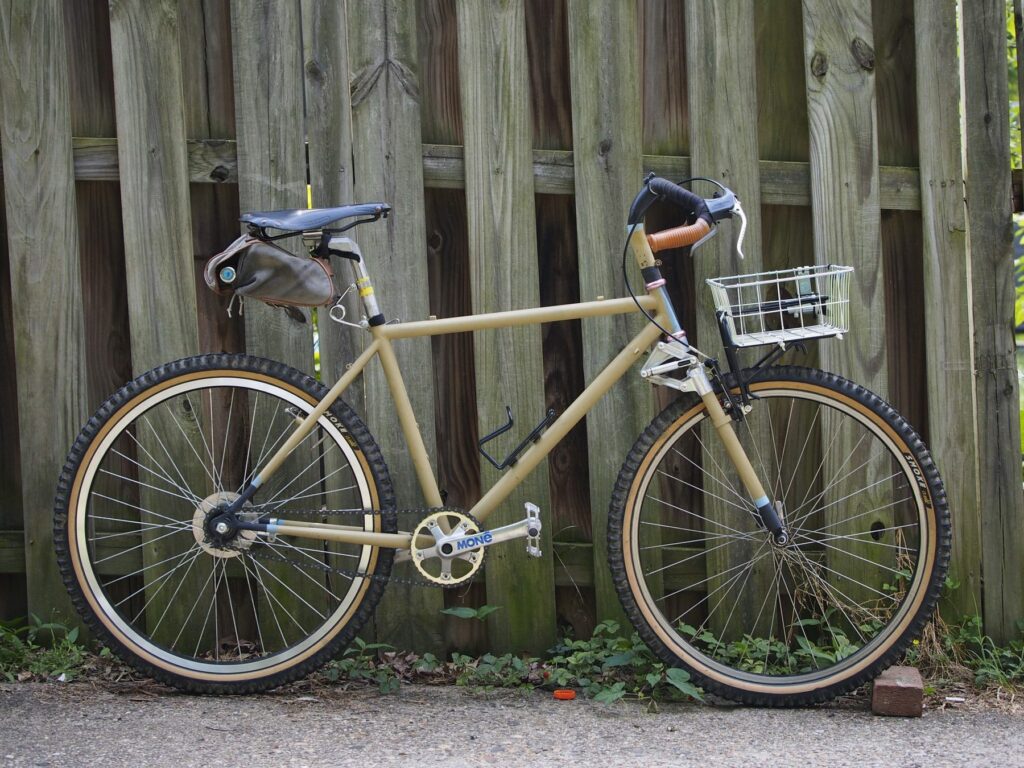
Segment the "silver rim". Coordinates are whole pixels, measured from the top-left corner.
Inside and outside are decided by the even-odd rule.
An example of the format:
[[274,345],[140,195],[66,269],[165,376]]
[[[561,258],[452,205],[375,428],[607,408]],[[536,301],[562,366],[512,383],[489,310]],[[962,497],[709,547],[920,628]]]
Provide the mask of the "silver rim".
[[[238,554],[220,558],[198,542],[193,525],[207,498],[239,492],[312,406],[293,392],[265,381],[225,374],[176,383],[120,415],[80,473],[83,479],[76,507],[75,545],[87,589],[94,598],[106,625],[130,646],[169,666],[199,674],[241,676],[291,664],[334,635],[360,593],[364,580],[329,572],[330,566],[364,572],[374,548],[280,537],[274,542],[237,539]],[[287,518],[289,510],[330,509],[366,509],[372,507],[370,482],[342,426],[328,413],[257,496],[257,503],[273,507],[275,516]],[[373,516],[322,516],[320,521],[374,528]]]

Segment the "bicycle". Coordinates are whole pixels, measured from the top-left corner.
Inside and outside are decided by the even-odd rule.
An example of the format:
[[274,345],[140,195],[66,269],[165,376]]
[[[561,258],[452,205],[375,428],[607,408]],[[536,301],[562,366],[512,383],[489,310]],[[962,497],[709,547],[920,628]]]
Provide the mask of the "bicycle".
[[[631,251],[644,279],[643,295],[462,317],[387,323],[359,248],[344,232],[389,215],[386,203],[245,214],[248,232],[206,267],[210,286],[278,304],[331,305],[331,318],[368,332],[369,344],[331,388],[283,364],[242,355],[205,354],[161,365],[125,386],[102,405],[74,443],[58,484],[54,530],[59,566],[75,603],[98,638],[146,675],[190,691],[236,693],[263,690],[305,676],[344,649],[373,612],[396,561],[410,560],[425,583],[460,586],[479,572],[490,546],[524,538],[529,556],[539,556],[540,511],[528,502],[522,520],[489,531],[486,518],[608,390],[650,349],[640,377],[679,393],[642,433],[623,462],[610,503],[608,560],[624,610],[644,641],[666,664],[684,666],[705,689],[756,705],[796,705],[825,700],[863,684],[899,657],[932,613],[948,566],[951,534],[946,500],[938,470],[916,431],[880,397],[833,373],[776,363],[784,353],[810,339],[840,337],[847,331],[850,268],[821,266],[711,280],[728,370],[687,342],[654,254],[669,248],[700,246],[726,218],[740,218],[739,250],[746,222],[739,200],[724,186],[708,199],[651,174],[631,206],[622,269]],[[444,506],[393,350],[392,340],[634,312],[649,321],[560,415],[551,414],[502,462],[487,454],[485,436],[480,451],[505,473],[469,511]],[[398,509],[382,453],[364,424],[340,396],[373,359],[379,357],[427,507],[407,532],[397,528]],[[365,316],[350,323],[330,281],[330,255],[349,262]],[[684,225],[648,236],[643,225],[646,210],[660,197],[682,208]],[[310,256],[291,256],[272,241],[302,233]],[[762,345],[769,350],[750,368],[738,367],[737,350]]]

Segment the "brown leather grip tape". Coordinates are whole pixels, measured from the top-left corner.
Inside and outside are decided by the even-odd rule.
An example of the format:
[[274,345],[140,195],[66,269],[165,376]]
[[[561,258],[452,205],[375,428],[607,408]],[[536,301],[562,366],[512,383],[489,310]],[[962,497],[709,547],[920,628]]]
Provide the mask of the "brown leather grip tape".
[[710,225],[703,219],[698,219],[694,224],[677,227],[648,235],[647,240],[652,251],[656,253],[663,250],[688,246],[694,244],[710,232]]

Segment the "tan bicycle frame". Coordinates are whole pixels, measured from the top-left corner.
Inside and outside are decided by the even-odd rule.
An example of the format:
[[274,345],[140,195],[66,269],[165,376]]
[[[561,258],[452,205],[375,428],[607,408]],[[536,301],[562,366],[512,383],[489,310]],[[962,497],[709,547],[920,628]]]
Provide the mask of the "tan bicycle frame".
[[[394,351],[391,341],[457,333],[631,313],[646,310],[663,327],[670,325],[671,310],[665,306],[666,294],[661,290],[650,295],[584,302],[562,305],[374,326],[369,329],[373,340],[256,476],[255,485],[264,484],[374,357],[379,357],[414,468],[427,505],[441,508],[443,502]],[[564,437],[635,363],[662,333],[657,325],[647,323],[566,409],[483,496],[469,511],[482,524]],[[274,528],[280,534],[367,545],[409,549],[412,533],[376,533],[353,526],[321,524],[313,526],[303,522],[280,520]],[[700,393],[711,411],[710,415],[753,498],[763,496],[763,491],[731,428],[731,423],[712,392]],[[629,243],[639,266],[648,267],[656,264],[641,226],[637,227]],[[373,295],[367,276],[363,278],[361,295]]]

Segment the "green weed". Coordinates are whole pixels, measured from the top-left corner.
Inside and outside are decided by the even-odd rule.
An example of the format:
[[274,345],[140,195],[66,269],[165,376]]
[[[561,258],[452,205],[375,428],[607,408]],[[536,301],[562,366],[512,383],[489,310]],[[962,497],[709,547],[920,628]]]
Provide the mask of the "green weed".
[[78,642],[79,628],[68,629],[65,625],[53,622],[43,622],[33,614],[27,624],[22,620],[0,623],[0,678],[10,681],[32,677],[43,678],[60,678],[67,681],[75,678],[82,669],[89,655],[87,649]]

